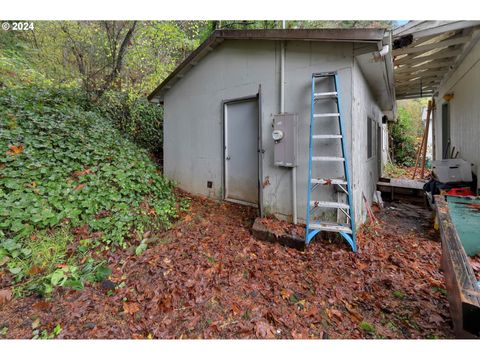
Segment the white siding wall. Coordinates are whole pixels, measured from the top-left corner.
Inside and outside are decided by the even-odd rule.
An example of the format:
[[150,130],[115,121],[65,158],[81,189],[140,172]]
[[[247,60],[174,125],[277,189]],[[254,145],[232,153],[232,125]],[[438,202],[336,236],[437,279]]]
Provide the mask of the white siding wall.
[[[272,115],[279,112],[279,43],[272,41],[250,41],[236,40],[224,42],[184,76],[165,96],[164,139],[164,169],[166,176],[177,182],[180,187],[190,192],[218,198],[222,197],[223,168],[222,129],[222,101],[253,95],[257,94],[260,83],[262,88],[262,139],[265,152],[263,160],[263,180],[268,177],[270,185],[264,188],[264,210],[281,218],[292,219],[291,170],[273,165]],[[370,200],[374,185],[366,186],[371,176],[366,169],[375,168],[374,160],[366,161],[366,113],[379,117],[378,108],[374,104],[364,78],[358,68],[353,66],[352,43],[288,42],[286,46],[285,87],[285,112],[299,113],[297,185],[297,211],[300,222],[304,219],[306,211],[311,73],[337,70],[339,74],[343,116],[346,126],[348,152],[351,148],[352,121],[352,88],[359,87],[356,91],[356,108],[354,112],[356,147],[362,150],[354,152],[353,162],[361,179],[356,179],[355,191],[360,188]],[[357,209],[361,207],[361,192],[355,195]],[[213,189],[207,189],[207,181],[213,181]],[[352,86],[352,67],[355,74],[355,86]],[[338,151],[333,146],[326,151]],[[323,133],[329,133],[327,128]]]
[[[353,139],[353,173],[352,182],[356,217],[362,223],[366,218],[366,211],[362,195],[363,193],[371,205],[378,178],[381,174],[378,173],[378,161],[381,156],[374,145],[374,154],[369,160],[367,157],[367,135],[368,117],[375,121],[376,128],[381,125],[382,112],[374,100],[371,92],[360,68],[356,60],[353,70],[353,101],[352,105],[353,123],[353,133],[356,135]],[[373,139],[378,141],[376,131],[373,135]],[[383,131],[387,131],[383,126]]]
[[438,97],[436,99],[435,124],[435,151],[436,159],[442,159],[442,105],[445,101],[441,98],[448,93],[453,93],[454,97],[450,102],[451,145],[460,151],[459,156],[475,165],[474,172],[478,175],[480,160],[480,43],[478,43],[466,57],[460,66],[452,75],[446,83],[441,86]]

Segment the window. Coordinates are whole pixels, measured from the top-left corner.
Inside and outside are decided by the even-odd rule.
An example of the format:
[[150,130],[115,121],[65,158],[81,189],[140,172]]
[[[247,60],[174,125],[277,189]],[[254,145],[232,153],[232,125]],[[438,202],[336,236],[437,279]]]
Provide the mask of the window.
[[374,140],[373,142],[374,130],[375,123],[369,116],[367,119],[367,159],[369,159],[373,157],[374,153]]

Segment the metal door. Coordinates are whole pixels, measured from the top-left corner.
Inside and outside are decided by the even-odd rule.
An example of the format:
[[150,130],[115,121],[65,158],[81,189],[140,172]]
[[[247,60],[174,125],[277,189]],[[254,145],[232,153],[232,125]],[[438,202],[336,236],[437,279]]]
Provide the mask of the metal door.
[[224,145],[225,199],[230,201],[253,205],[257,205],[259,196],[259,160],[258,148],[259,144],[259,107],[257,97],[234,101],[224,103]]

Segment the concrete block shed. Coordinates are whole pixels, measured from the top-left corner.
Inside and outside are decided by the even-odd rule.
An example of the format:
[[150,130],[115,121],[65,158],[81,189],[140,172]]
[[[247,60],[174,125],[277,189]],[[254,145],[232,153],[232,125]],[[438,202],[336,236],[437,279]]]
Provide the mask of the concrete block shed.
[[[164,107],[164,174],[177,183],[180,188],[193,193],[259,207],[263,215],[272,214],[281,219],[291,220],[296,214],[299,222],[304,222],[306,217],[309,151],[309,134],[312,73],[335,71],[338,75],[342,117],[345,125],[347,155],[349,159],[355,217],[358,225],[366,218],[362,194],[371,203],[387,152],[386,119],[393,119],[395,109],[392,59],[390,55],[390,34],[382,29],[301,29],[291,30],[217,30],[186,59],[149,96],[150,101],[162,103]],[[273,118],[278,113],[296,114],[298,125],[294,128],[296,148],[296,174],[291,167],[274,165]],[[312,150],[333,156],[340,152],[340,145],[330,138]],[[327,122],[317,122],[314,130],[328,134],[338,130]],[[324,195],[327,200],[334,195],[325,188]],[[321,169],[331,176],[334,169]]]

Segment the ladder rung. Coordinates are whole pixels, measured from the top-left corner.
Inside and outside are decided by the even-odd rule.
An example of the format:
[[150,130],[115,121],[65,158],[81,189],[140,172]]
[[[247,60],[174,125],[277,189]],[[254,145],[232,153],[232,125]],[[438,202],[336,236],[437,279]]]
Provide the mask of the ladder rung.
[[315,73],[314,72],[313,77],[317,78],[320,77],[331,77],[337,74],[335,73],[337,72],[324,72],[320,73]]
[[338,202],[318,201],[310,201],[310,206],[314,207],[327,208],[336,208],[349,209],[349,205],[345,203]]
[[330,179],[316,178],[312,178],[311,181],[313,184],[330,185],[345,185],[347,184],[346,180],[340,179]]
[[321,156],[315,156],[317,157],[312,157],[312,161],[345,161],[345,158],[341,157],[337,157]]
[[313,135],[312,138],[315,139],[338,139],[342,138],[342,135],[338,134],[333,134],[329,135]]
[[325,231],[336,232],[343,232],[351,234],[352,233],[352,229],[350,227],[335,223],[325,223],[315,224],[311,223],[310,225],[309,223],[309,229]]
[[338,96],[338,92],[319,92],[321,93],[316,93],[314,94],[314,98],[324,98],[324,97],[328,98],[332,97],[336,97]]
[[338,113],[324,113],[320,114],[314,114],[313,116],[314,118],[331,117],[338,117],[341,115]]

